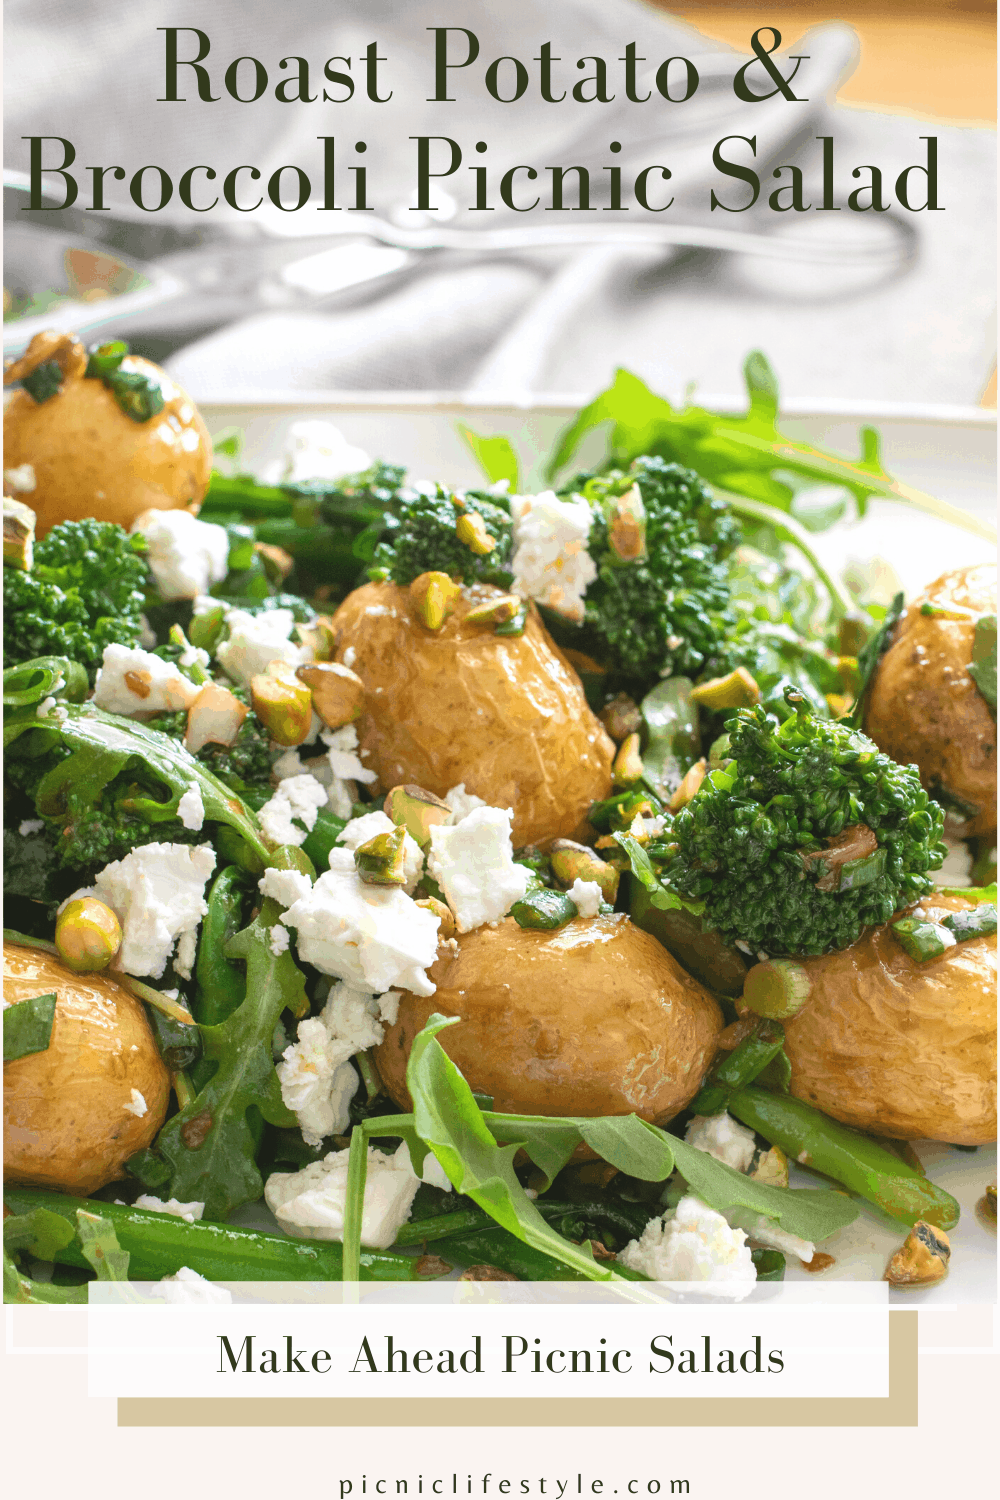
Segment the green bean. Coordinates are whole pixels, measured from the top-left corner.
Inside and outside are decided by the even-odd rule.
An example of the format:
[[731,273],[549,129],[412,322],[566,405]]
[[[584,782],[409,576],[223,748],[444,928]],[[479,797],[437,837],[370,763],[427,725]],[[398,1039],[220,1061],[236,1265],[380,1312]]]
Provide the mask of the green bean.
[[689,1108],[698,1115],[718,1114],[727,1108],[732,1094],[753,1081],[782,1049],[784,1042],[784,1031],[779,1022],[764,1018],[747,1037],[713,1069],[706,1084],[692,1102]]
[[[643,1207],[635,1214],[630,1214],[626,1206],[598,1200],[586,1200],[579,1202],[552,1200],[543,1197],[536,1200],[535,1206],[548,1222],[568,1217],[604,1226],[629,1239],[639,1237],[651,1215]],[[459,1236],[465,1237],[496,1226],[495,1222],[483,1209],[471,1207],[419,1221],[412,1221],[402,1226],[394,1242],[394,1248],[432,1242],[448,1237]]]
[[960,1216],[959,1204],[952,1197],[870,1137],[837,1122],[793,1096],[773,1094],[754,1086],[734,1093],[728,1104],[729,1112],[786,1153],[789,1158],[829,1176],[870,1201],[892,1217],[912,1225],[919,1219],[946,1230],[953,1228]]
[[244,970],[224,957],[224,945],[243,927],[242,906],[247,887],[245,873],[235,865],[228,865],[216,876],[209,893],[207,914],[202,924],[195,970],[195,996],[192,1009],[200,1025],[220,1024],[241,1005],[245,997],[246,985]]
[[[496,1225],[492,1228],[444,1239],[435,1245],[435,1253],[465,1266],[488,1265],[495,1266],[525,1281],[581,1281],[589,1279],[580,1272],[527,1244]],[[648,1277],[617,1263],[614,1268],[617,1275],[627,1280],[646,1281]]]
[[347,826],[345,821],[326,809],[319,809],[315,824],[304,840],[302,847],[317,871],[326,871],[329,867],[329,856],[343,830]]
[[[306,1241],[237,1226],[206,1222],[189,1224],[175,1216],[104,1202],[90,1202],[41,1190],[5,1185],[3,1202],[12,1213],[23,1214],[41,1206],[70,1220],[76,1229],[75,1213],[80,1208],[110,1220],[122,1248],[130,1254],[129,1277],[139,1280],[157,1280],[186,1266],[211,1280],[260,1281],[340,1281],[342,1277],[342,1246],[336,1242]],[[360,1275],[361,1280],[398,1281],[420,1279],[416,1258],[387,1252],[361,1250]],[[87,1268],[77,1243],[72,1242],[56,1254],[59,1262]]]

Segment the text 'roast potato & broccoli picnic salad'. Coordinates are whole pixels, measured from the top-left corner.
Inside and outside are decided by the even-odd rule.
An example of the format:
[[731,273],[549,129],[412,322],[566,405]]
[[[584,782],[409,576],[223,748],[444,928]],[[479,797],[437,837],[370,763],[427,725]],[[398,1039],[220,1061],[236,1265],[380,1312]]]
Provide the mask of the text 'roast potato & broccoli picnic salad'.
[[[194,403],[165,373],[116,342],[91,347],[52,332],[9,364],[4,459],[5,1301],[86,1302],[91,1279],[161,1281],[166,1300],[225,1300],[219,1281],[419,1279],[666,1281],[734,1300],[793,1265],[829,1271],[837,1235],[865,1213],[899,1230],[886,1278],[896,1286],[930,1286],[947,1272],[959,1204],[924,1172],[913,1140],[973,1149],[996,1138],[996,576],[987,566],[947,573],[910,602],[852,592],[823,566],[818,532],[876,496],[956,515],[887,475],[871,430],[854,462],[782,435],[774,376],[761,354],[749,356],[745,415],[671,406],[626,371],[569,426],[548,463],[548,488],[521,486],[512,443],[463,431],[485,475],[468,491],[418,479],[393,463],[391,421],[377,462],[319,420],[292,423],[282,462],[258,479],[239,472],[237,435],[212,443]],[[609,433],[605,460],[579,473],[573,456],[595,427]]]

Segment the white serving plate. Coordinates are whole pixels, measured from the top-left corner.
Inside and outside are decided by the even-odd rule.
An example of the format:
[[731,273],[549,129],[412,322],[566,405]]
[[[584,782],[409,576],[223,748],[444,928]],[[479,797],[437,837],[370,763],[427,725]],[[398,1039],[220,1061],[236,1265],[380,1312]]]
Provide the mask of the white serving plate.
[[[588,398],[568,395],[541,396],[529,406],[442,394],[283,392],[195,397],[213,437],[234,426],[246,434],[240,466],[256,473],[280,455],[289,425],[305,417],[332,420],[348,440],[374,457],[406,464],[414,478],[437,478],[456,485],[476,484],[482,477],[456,426],[461,423],[481,433],[509,435],[520,453],[524,487],[542,487],[541,467],[557,436]],[[988,521],[995,520],[996,474],[996,413],[978,408],[888,405],[861,407],[834,402],[785,404],[783,426],[788,435],[853,456],[858,453],[858,428],[874,424],[882,434],[884,463],[893,476]],[[950,568],[995,560],[993,544],[903,504],[875,500],[863,521],[844,521],[815,540],[831,569],[880,557],[890,562],[908,596]],[[995,1146],[970,1154],[933,1142],[917,1142],[916,1149],[931,1177],[962,1204],[962,1220],[952,1235],[952,1269],[946,1281],[922,1291],[890,1291],[890,1302],[939,1308],[996,1301],[996,1228],[977,1207],[997,1172]],[[820,1248],[835,1257],[835,1266],[814,1276],[789,1259],[788,1280],[808,1282],[820,1299],[825,1280],[871,1281],[881,1279],[889,1257],[905,1238],[905,1228],[866,1204],[857,1221]],[[233,1217],[274,1230],[276,1223],[261,1203]],[[603,436],[592,433],[577,457],[581,468],[603,454]],[[715,410],[741,410],[740,400],[700,395],[699,404]],[[793,1186],[816,1186],[816,1178],[793,1167]]]

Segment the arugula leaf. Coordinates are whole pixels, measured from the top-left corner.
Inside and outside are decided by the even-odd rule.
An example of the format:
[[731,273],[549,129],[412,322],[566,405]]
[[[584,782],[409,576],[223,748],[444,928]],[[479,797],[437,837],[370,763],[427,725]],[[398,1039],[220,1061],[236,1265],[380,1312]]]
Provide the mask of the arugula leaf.
[[110,782],[128,768],[143,772],[170,792],[166,801],[143,795],[141,787],[121,805],[152,823],[174,819],[181,798],[195,782],[201,794],[206,819],[232,827],[266,863],[271,858],[255,818],[244,803],[176,740],[141,723],[129,721],[86,704],[81,706],[64,704],[65,718],[40,720],[34,713],[21,712],[4,722],[4,749],[28,732],[39,738],[28,745],[38,744],[46,750],[57,742],[71,752],[43,777],[34,794],[39,815],[79,821],[95,813]]
[[20,708],[37,704],[50,695],[81,703],[89,691],[89,682],[86,671],[80,664],[65,657],[49,656],[30,659],[5,669],[3,675],[3,708]]
[[647,1126],[635,1115],[586,1118],[513,1115],[483,1112],[483,1120],[491,1134],[499,1142],[516,1141],[546,1177],[541,1192],[545,1192],[579,1145],[586,1144],[601,1158],[627,1175],[644,1181],[663,1182],[669,1177],[675,1165],[671,1139],[662,1132],[651,1133]]
[[47,1050],[50,1044],[57,999],[57,995],[53,992],[29,997],[9,1006],[3,1011],[4,1063],[9,1062]]
[[682,897],[661,882],[646,851],[634,836],[616,831],[612,836],[629,858],[632,874],[648,892],[651,904],[662,910],[683,910],[700,917],[704,912],[706,904],[702,901],[692,901]]
[[12,1253],[26,1251],[38,1259],[53,1262],[60,1250],[66,1247],[75,1237],[75,1232],[71,1223],[64,1217],[44,1208],[36,1208],[25,1214],[11,1214],[3,1222],[3,1242],[6,1249]]
[[980,693],[987,702],[995,716],[997,707],[997,677],[998,669],[997,646],[997,615],[984,615],[976,622],[972,659],[967,668]]
[[204,1057],[219,1066],[193,1100],[163,1126],[154,1148],[172,1167],[169,1196],[206,1202],[205,1218],[223,1220],[235,1206],[260,1198],[264,1186],[255,1159],[258,1143],[253,1124],[255,1111],[273,1126],[294,1127],[295,1116],[282,1102],[271,1046],[274,1029],[285,1007],[302,1014],[306,983],[289,950],[275,956],[270,947],[271,931],[283,908],[268,898],[255,919],[226,944],[226,956],[246,963],[246,999],[219,1025],[201,1027]]
[[88,1289],[86,1285],[74,1286],[59,1286],[37,1281],[23,1274],[5,1247],[3,1251],[3,1300],[5,1304],[86,1304],[88,1300]]
[[505,479],[509,482],[509,492],[517,494],[519,482],[519,463],[517,454],[509,438],[505,436],[482,436],[462,423],[456,423],[457,430],[492,484]]
[[94,1270],[99,1281],[126,1281],[128,1277],[129,1253],[120,1247],[113,1225],[109,1219],[78,1209],[75,1214],[82,1253]]
[[784,1188],[759,1182],[737,1171],[709,1154],[671,1136],[671,1145],[678,1169],[695,1195],[710,1207],[723,1214],[733,1208],[748,1211],[777,1222],[783,1231],[815,1243],[828,1237],[858,1217],[859,1209],[852,1201],[834,1190]]

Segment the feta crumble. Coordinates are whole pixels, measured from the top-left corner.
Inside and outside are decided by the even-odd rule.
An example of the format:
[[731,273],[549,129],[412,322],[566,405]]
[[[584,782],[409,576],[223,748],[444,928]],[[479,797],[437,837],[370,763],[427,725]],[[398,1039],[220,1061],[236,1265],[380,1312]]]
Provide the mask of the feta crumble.
[[583,880],[578,877],[568,890],[567,894],[576,907],[579,917],[589,918],[597,916],[604,899],[600,885],[596,882]]
[[232,1304],[232,1294],[228,1289],[214,1284],[190,1268],[182,1267],[173,1275],[161,1278],[159,1285],[161,1295],[166,1302],[173,1304]]
[[443,799],[451,810],[451,816],[448,821],[452,824],[458,823],[476,808],[489,806],[485,800],[473,793],[467,792],[464,782],[452,788],[446,793]]
[[312,888],[312,882],[306,874],[296,870],[279,870],[270,866],[259,881],[258,888],[262,896],[273,899],[286,908],[292,905],[297,900],[309,894]]
[[650,1220],[639,1239],[631,1241],[618,1255],[618,1260],[628,1268],[641,1271],[655,1281],[693,1282],[709,1294],[740,1300],[749,1294],[757,1277],[745,1231],[731,1228],[724,1217],[714,1211],[693,1195],[685,1195],[672,1213]]
[[96,875],[93,893],[114,910],[122,926],[123,940],[115,965],[125,972],[140,977],[161,977],[178,940],[187,939],[184,951],[178,953],[178,960],[190,970],[197,928],[207,909],[203,890],[216,865],[216,856],[210,845],[192,846],[180,844],[152,843],[137,848],[120,861],[109,864]]
[[38,819],[25,819],[19,825],[19,834],[23,837],[27,837],[35,834],[43,830],[45,826],[44,820]]
[[290,936],[287,929],[276,923],[270,930],[269,946],[272,954],[277,957],[288,950],[290,946]]
[[142,715],[189,709],[199,694],[200,687],[182,674],[175,664],[142,649],[113,644],[104,648],[102,665],[97,674],[93,701],[99,709],[125,716]]
[[192,831],[200,831],[203,826],[205,817],[205,810],[201,790],[197,783],[192,783],[183,795],[178,803],[177,814],[184,827]]
[[[265,1187],[265,1200],[281,1226],[291,1235],[322,1240],[342,1240],[347,1187],[348,1150],[329,1153],[322,1162],[311,1163],[295,1174],[272,1174]],[[410,1168],[398,1165],[391,1156],[369,1146],[361,1231],[362,1245],[383,1250],[392,1245],[399,1230],[409,1217],[412,1202],[420,1184]]]
[[428,871],[443,891],[460,933],[501,920],[513,904],[524,896],[530,877],[527,867],[514,863],[511,833],[511,810],[485,807],[475,809],[455,825],[442,824],[431,828]]
[[130,529],[145,536],[148,548],[147,558],[158,589],[165,601],[192,599],[208,593],[212,585],[221,582],[228,573],[229,537],[224,527],[198,519],[188,511],[150,509],[138,516]]
[[330,422],[320,419],[307,419],[291,423],[286,437],[282,458],[267,468],[263,477],[265,482],[295,484],[322,481],[331,482],[370,468],[371,458],[365,451],[348,443],[339,429]]
[[147,1105],[143,1095],[133,1087],[130,1092],[130,1100],[124,1105],[124,1109],[138,1118],[144,1117],[148,1111]]
[[514,546],[511,567],[514,577],[513,590],[525,598],[537,600],[569,619],[580,622],[584,615],[584,596],[587,588],[597,577],[596,565],[586,549],[593,517],[590,505],[582,495],[560,500],[552,490],[533,496],[510,496]]
[[232,681],[249,686],[253,676],[265,672],[271,661],[280,660],[297,666],[312,658],[308,648],[290,639],[296,622],[291,609],[278,608],[253,615],[243,610],[230,610],[226,618],[230,633],[228,639],[216,649],[216,658]]
[[[392,832],[395,826],[384,811],[376,811],[351,820],[339,836],[337,842],[342,844],[353,853],[358,847],[377,835]],[[423,875],[424,857],[422,850],[410,834],[406,833],[404,837],[403,849],[405,884],[403,888],[407,895],[412,895]]]
[[10,491],[15,495],[32,493],[36,489],[37,480],[35,471],[31,463],[25,463],[18,466],[3,470],[3,478],[5,489]]
[[164,1201],[153,1195],[141,1195],[135,1200],[134,1207],[162,1213],[181,1218],[186,1222],[191,1223],[202,1219],[206,1203],[197,1201],[181,1202],[174,1198]]
[[64,705],[58,703],[56,697],[48,696],[36,707],[36,716],[43,719],[53,719],[57,722],[64,722],[68,717],[68,711]]
[[[284,778],[280,783],[274,795],[258,812],[258,821],[266,836],[276,845],[287,844],[299,846],[305,841],[306,832],[314,827],[319,809],[327,804],[327,790],[309,773]],[[305,825],[304,829],[295,825],[294,818]]]
[[360,1083],[358,1075],[348,1061],[340,1056],[341,1049],[329,1034],[321,1018],[308,1018],[299,1023],[296,1042],[286,1048],[276,1070],[281,1088],[282,1100],[295,1114],[306,1144],[317,1146],[325,1136],[343,1133],[349,1122],[349,1105]]
[[787,1255],[793,1255],[807,1265],[816,1253],[814,1244],[782,1230],[776,1222],[762,1215],[758,1216],[747,1210],[732,1208],[727,1211],[725,1216],[732,1228],[744,1231],[754,1243],[765,1248],[777,1250]]
[[716,1159],[742,1173],[746,1173],[751,1165],[757,1148],[754,1133],[724,1111],[714,1116],[694,1116],[687,1127],[684,1140],[692,1146],[711,1155]]
[[280,920],[297,930],[297,946],[300,957],[324,973],[343,979],[358,989],[379,993],[397,986],[428,997],[436,988],[424,972],[436,958],[439,920],[428,909],[419,907],[401,888],[365,885],[357,875],[351,851],[336,847],[330,853],[330,868],[319,877],[309,894],[296,901]]

